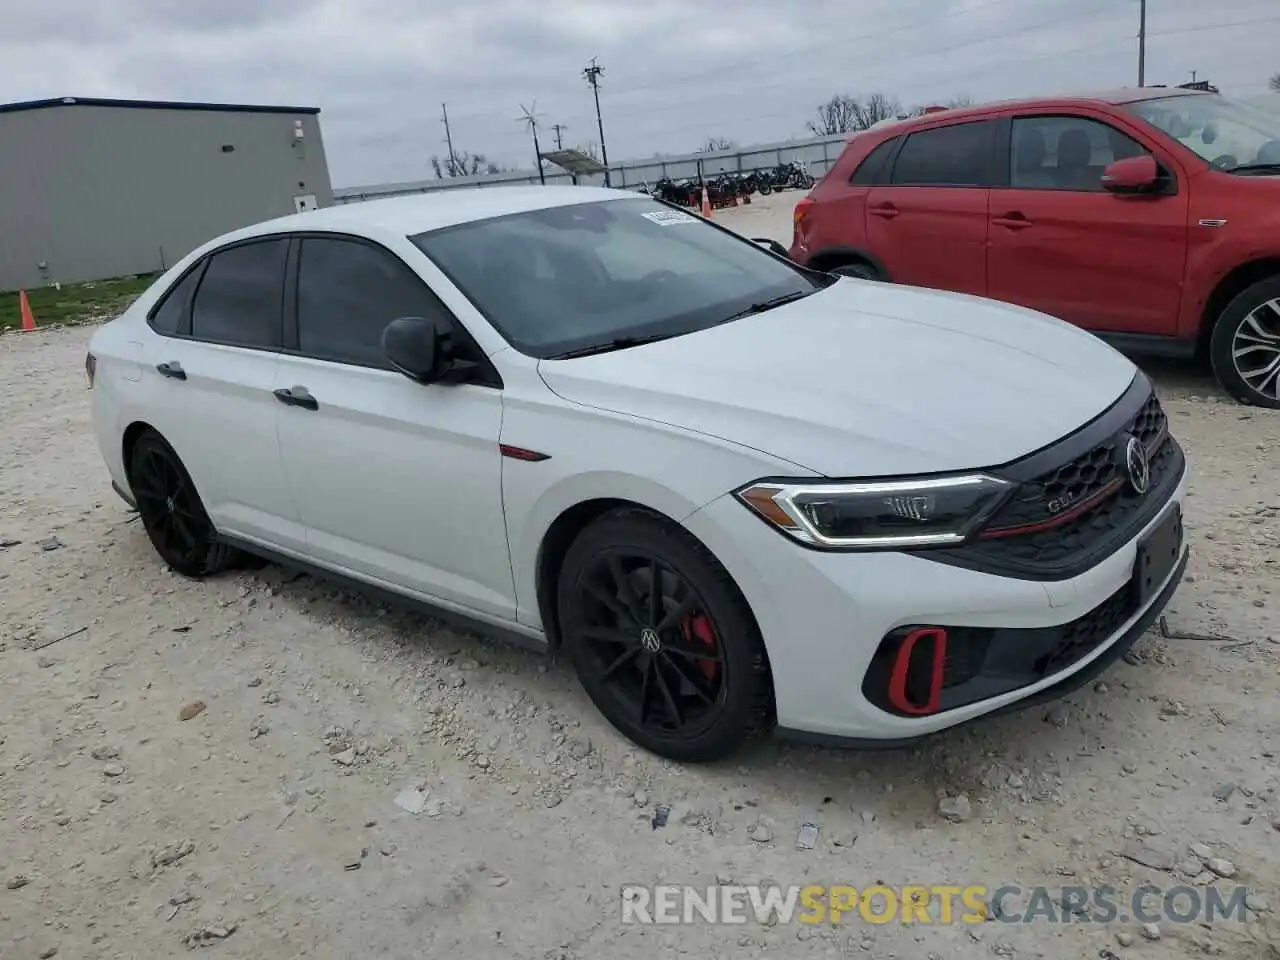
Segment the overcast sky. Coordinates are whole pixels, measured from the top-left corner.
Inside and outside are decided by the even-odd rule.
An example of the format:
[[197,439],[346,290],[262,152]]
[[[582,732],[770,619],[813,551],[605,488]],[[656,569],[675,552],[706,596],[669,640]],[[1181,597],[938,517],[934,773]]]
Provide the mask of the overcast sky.
[[[505,165],[531,168],[532,145],[519,118],[522,106],[536,107],[544,151],[553,143],[552,124],[563,123],[566,147],[598,141],[591,92],[581,72],[594,55],[605,68],[600,87],[606,142],[612,160],[691,151],[713,135],[748,144],[802,136],[816,104],[835,93],[887,92],[911,106],[966,95],[976,100],[1134,84],[1139,0],[569,0],[461,2],[442,0],[117,0],[97,5],[78,0],[9,2],[0,26],[0,102],[71,96],[318,105],[334,185],[347,186],[430,178],[432,154],[444,154],[441,102],[448,104],[455,149],[479,152]],[[1232,94],[1263,94],[1268,77],[1280,72],[1280,5],[1274,0],[1238,0],[1230,4],[1185,0],[1149,0],[1147,83],[1178,84],[1196,74]]]

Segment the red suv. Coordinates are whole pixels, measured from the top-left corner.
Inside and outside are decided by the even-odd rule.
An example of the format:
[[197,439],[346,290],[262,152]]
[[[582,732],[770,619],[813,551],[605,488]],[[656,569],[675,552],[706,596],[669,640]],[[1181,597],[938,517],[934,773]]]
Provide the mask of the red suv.
[[791,259],[818,269],[851,276],[975,294],[1032,308],[1088,329],[1130,352],[1185,356],[1206,353],[1222,386],[1242,402],[1280,409],[1280,118],[1208,92],[1146,88],[1082,97],[1017,101],[936,112],[854,134],[833,168],[796,208]]

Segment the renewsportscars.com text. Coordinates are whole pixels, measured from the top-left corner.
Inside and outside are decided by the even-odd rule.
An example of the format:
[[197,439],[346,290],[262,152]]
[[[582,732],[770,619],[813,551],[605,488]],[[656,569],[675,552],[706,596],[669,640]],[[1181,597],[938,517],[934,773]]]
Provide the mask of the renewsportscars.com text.
[[1020,924],[1043,923],[1195,923],[1246,918],[1247,887],[1141,886],[1129,892],[1108,886],[1021,887],[1010,885],[992,888],[982,885],[906,885],[901,887],[810,884],[803,886],[718,885],[701,888],[678,885],[625,885],[621,891],[622,922],[642,924],[715,924],[776,923],[833,924],[849,921],[876,924],[975,924],[990,921]]

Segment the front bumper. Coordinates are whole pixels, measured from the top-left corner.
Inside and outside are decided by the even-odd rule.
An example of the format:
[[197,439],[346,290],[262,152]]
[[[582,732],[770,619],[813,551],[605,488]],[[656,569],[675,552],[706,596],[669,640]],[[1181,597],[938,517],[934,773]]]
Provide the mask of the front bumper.
[[926,716],[899,716],[870,701],[861,689],[885,635],[916,623],[1005,630],[1038,630],[1080,621],[1125,588],[1132,579],[1140,542],[1183,502],[1187,480],[1185,471],[1164,506],[1134,537],[1097,564],[1070,579],[1041,581],[999,576],[901,553],[836,554],[804,549],[770,529],[730,497],[720,498],[684,521],[726,566],[754,611],[770,658],[779,728],[812,739],[892,745],[922,737],[994,712],[1014,709],[1060,695],[1105,668],[1157,617],[1175,590],[1187,560],[1185,544],[1177,564],[1141,607],[1114,625],[1114,629],[1086,653],[1034,683]]

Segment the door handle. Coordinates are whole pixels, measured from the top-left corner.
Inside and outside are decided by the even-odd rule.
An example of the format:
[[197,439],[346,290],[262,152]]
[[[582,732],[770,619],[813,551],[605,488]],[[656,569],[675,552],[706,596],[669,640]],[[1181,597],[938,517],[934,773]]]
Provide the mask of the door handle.
[[868,208],[868,212],[882,218],[891,219],[899,215],[900,211],[893,203],[885,203],[877,206]]
[[313,411],[318,409],[318,403],[315,397],[303,386],[295,386],[291,388],[280,388],[273,391],[276,398],[281,402],[287,405],[294,406]]
[[1026,228],[1032,225],[1031,221],[1023,214],[1018,211],[1010,211],[1001,216],[995,217],[991,220],[995,225],[1002,226],[1014,230],[1018,230]]
[[186,380],[187,376],[181,364],[175,360],[170,362],[163,362],[156,365],[156,370],[162,375],[168,378],[179,380]]

